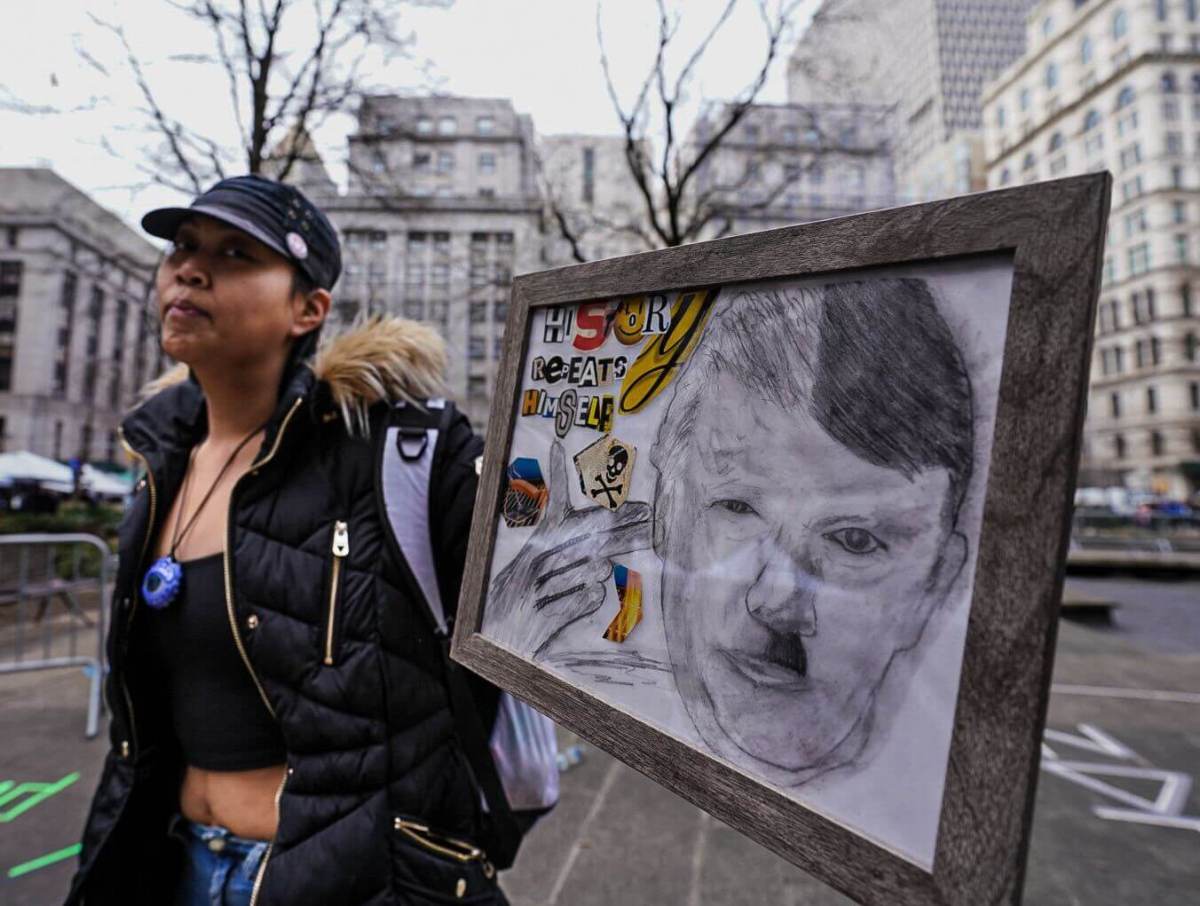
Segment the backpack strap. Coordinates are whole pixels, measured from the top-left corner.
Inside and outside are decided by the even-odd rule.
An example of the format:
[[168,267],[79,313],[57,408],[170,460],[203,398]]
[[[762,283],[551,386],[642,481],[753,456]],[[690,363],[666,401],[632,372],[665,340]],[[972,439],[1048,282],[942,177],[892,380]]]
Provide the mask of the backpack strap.
[[385,432],[380,470],[380,484],[387,523],[396,546],[422,593],[424,607],[438,638],[448,638],[449,626],[441,597],[431,541],[429,491],[435,454],[439,438],[452,411],[442,399],[430,399],[421,407],[400,402],[389,415]]
[[436,398],[420,406],[401,403],[389,413],[384,434],[379,480],[386,525],[393,542],[393,551],[412,574],[441,650],[450,703],[457,736],[482,796],[489,826],[488,839],[479,841],[498,869],[511,866],[524,830],[511,810],[489,744],[489,734],[484,724],[465,669],[450,659],[450,625],[441,597],[430,531],[430,486],[438,443],[455,414],[454,406]]

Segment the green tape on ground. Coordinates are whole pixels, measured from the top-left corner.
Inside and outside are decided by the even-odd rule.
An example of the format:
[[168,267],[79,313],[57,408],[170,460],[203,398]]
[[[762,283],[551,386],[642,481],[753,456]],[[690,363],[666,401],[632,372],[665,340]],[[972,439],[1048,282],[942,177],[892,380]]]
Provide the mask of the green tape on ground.
[[37,870],[66,859],[76,856],[81,851],[81,844],[75,844],[26,862],[9,869],[7,873],[8,878],[12,879]]
[[4,811],[0,811],[0,823],[10,822],[21,814],[45,800],[61,792],[79,779],[79,772],[74,772],[53,783],[25,782],[11,789],[0,789],[0,809],[24,795],[29,797]]

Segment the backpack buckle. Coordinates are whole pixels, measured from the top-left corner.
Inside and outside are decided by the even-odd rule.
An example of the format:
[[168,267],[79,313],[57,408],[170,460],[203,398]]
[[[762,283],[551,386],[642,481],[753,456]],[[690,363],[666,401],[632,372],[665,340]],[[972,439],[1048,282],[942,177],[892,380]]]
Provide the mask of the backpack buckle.
[[402,459],[408,462],[412,462],[421,459],[428,445],[428,433],[424,428],[403,426],[398,428],[396,439],[397,450]]

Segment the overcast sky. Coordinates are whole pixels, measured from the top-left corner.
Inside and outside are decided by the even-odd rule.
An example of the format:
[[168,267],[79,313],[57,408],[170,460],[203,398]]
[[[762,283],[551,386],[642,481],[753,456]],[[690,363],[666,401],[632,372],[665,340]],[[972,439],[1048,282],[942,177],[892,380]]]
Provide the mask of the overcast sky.
[[[130,188],[145,179],[135,168],[142,136],[130,130],[143,122],[136,110],[139,100],[116,40],[89,19],[88,12],[122,24],[170,110],[214,134],[231,134],[230,102],[221,73],[168,61],[170,55],[210,51],[208,36],[160,0],[47,0],[22,4],[20,22],[0,31],[0,166],[49,166],[130,222],[154,204],[179,202],[179,196],[163,188]],[[414,61],[372,66],[371,80],[400,89],[510,98],[519,111],[532,115],[539,132],[615,133],[618,126],[603,84],[596,41],[596,0],[457,0],[450,9],[413,8],[404,20],[415,35]],[[763,26],[751,0],[743,0],[698,74],[694,94],[708,98],[731,97],[751,80],[764,49]],[[606,42],[623,90],[630,93],[650,62],[655,36],[654,0],[607,0],[601,10]],[[713,22],[726,0],[674,0],[681,11],[681,46],[701,35]],[[350,119],[333,120],[316,136],[321,152],[334,159],[342,154]],[[785,53],[774,69],[760,100],[786,101]],[[1,109],[12,99],[68,112],[30,116]],[[80,57],[81,47],[109,73],[107,77]],[[102,135],[122,153],[118,159],[100,147]]]

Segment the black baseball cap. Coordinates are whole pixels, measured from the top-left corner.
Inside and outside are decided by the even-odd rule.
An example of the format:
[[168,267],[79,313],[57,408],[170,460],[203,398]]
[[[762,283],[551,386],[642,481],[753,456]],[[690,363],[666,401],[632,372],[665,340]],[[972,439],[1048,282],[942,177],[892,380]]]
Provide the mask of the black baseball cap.
[[203,214],[242,230],[291,261],[319,288],[331,290],[341,273],[341,253],[337,232],[322,211],[295,187],[256,175],[245,175],[222,180],[194,199],[189,207],[168,207],[150,211],[141,220],[142,227],[148,234],[173,241],[181,223],[190,216]]

